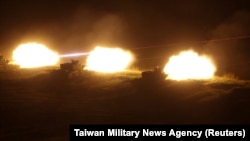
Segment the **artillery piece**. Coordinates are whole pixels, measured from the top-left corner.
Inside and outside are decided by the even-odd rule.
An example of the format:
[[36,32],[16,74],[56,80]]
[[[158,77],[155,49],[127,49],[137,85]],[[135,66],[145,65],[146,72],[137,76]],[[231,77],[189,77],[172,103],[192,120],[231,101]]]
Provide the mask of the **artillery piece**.
[[60,64],[60,70],[67,74],[68,78],[71,78],[79,76],[82,72],[83,70],[83,65],[77,60],[71,60],[71,61],[70,63],[66,63]]
[[0,55],[0,71],[3,72],[12,72],[17,70],[21,67],[18,65],[10,63],[11,61],[6,58],[5,57]]
[[74,78],[80,76],[83,70],[83,66],[84,67],[78,60],[70,60],[72,61],[68,63],[64,63],[60,64],[60,69],[52,72],[53,76],[56,76],[56,78],[65,79],[69,79]]
[[155,67],[153,71],[145,71],[141,73],[141,76],[143,80],[165,80],[167,76],[166,74],[161,71],[163,70],[158,67]]

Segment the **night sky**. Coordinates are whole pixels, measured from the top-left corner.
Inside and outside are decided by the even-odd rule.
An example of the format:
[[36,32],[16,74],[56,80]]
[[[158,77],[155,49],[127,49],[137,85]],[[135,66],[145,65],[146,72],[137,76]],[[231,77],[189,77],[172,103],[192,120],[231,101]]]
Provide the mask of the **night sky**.
[[[119,0],[99,1],[95,0],[73,1],[66,1],[27,0],[1,0],[0,10],[0,53],[6,56],[11,57],[12,50],[17,47],[20,43],[33,42],[39,42],[44,44],[62,54],[74,52],[90,51],[96,45],[104,46],[121,47],[130,50],[135,53],[138,58],[145,58],[149,60],[143,60],[139,63],[151,64],[165,62],[168,57],[179,50],[193,48],[197,50],[213,56],[217,64],[221,65],[226,71],[234,71],[228,66],[223,66],[223,64],[234,61],[229,59],[233,53],[236,56],[234,60],[245,59],[249,56],[248,52],[249,38],[244,39],[230,40],[215,42],[199,42],[206,40],[245,36],[250,35],[250,30],[249,26],[250,20],[250,2],[246,0],[237,1],[221,0],[197,0],[181,1],[177,0],[173,1],[160,0],[156,1],[136,0],[138,1]],[[142,48],[140,49],[132,49],[134,48]]]

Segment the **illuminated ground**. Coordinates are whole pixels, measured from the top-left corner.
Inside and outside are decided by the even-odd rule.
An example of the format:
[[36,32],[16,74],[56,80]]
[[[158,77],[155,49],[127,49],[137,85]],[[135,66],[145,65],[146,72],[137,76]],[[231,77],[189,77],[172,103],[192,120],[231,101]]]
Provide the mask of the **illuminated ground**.
[[37,140],[37,139],[49,141],[63,140],[68,140],[68,130],[69,124],[104,123],[109,123],[132,124],[136,123],[143,124],[201,124],[199,123],[212,124],[221,123],[226,124],[231,123],[235,124],[242,123],[250,123],[250,113],[249,109],[250,103],[250,86],[249,81],[238,80],[232,77],[217,78],[213,81],[156,81],[152,80],[148,81],[139,80],[140,74],[132,72],[126,73],[103,75],[94,73],[86,72],[79,78],[68,81],[59,80],[58,78],[50,75],[48,69],[44,70],[35,69],[33,70],[25,70],[12,74],[1,76],[0,85],[0,89],[1,135],[0,140]]

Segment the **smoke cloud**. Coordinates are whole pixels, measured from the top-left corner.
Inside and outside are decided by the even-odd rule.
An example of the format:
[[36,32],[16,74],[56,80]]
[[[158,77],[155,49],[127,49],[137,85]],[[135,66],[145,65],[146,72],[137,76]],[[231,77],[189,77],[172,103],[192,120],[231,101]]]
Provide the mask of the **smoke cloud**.
[[[223,41],[216,42],[218,41],[212,41],[207,43],[205,47],[205,51],[213,56],[217,64],[219,72],[218,71],[219,74],[227,72],[233,73],[242,78],[250,78],[250,77],[247,72],[249,71],[246,66],[250,63],[250,62],[245,60],[249,60],[248,56],[247,51],[249,47],[249,40],[247,39],[231,39]],[[237,11],[230,17],[220,24],[212,31],[213,39],[218,39],[230,37],[234,37],[245,36],[250,35],[250,26],[249,28],[250,20],[250,12],[248,11]]]

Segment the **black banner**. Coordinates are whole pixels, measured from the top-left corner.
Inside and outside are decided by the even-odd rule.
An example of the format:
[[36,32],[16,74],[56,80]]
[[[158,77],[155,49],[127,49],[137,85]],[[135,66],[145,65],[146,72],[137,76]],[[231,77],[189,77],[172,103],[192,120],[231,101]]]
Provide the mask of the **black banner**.
[[70,141],[81,141],[87,139],[100,139],[117,140],[121,139],[130,140],[148,139],[163,140],[206,140],[224,139],[229,140],[227,139],[240,140],[249,140],[249,134],[250,125],[70,125]]

